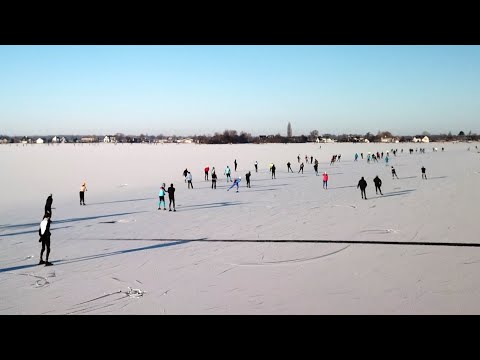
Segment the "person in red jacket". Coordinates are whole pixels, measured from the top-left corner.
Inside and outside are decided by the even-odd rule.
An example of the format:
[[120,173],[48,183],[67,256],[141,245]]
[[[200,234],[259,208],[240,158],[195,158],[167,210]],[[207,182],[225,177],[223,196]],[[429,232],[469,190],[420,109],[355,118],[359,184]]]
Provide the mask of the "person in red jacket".
[[208,166],[204,168],[205,178],[206,181],[210,180],[208,178],[209,169],[210,170]]
[[323,188],[326,189],[327,189],[328,185],[328,176],[327,172],[324,172],[323,177]]

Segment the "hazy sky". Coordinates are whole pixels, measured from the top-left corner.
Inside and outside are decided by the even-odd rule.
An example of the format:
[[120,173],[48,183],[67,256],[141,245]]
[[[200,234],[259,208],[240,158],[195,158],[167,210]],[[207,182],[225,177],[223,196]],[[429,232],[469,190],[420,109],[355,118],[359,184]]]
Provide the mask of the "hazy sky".
[[211,133],[231,129],[258,134],[280,133],[286,135],[287,123],[291,122],[294,136],[316,129],[321,133],[363,133],[387,130],[397,134],[417,134],[425,130],[434,133],[467,131],[480,132],[480,46],[0,46],[0,134],[14,135],[37,134],[97,134],[116,133],[181,135]]

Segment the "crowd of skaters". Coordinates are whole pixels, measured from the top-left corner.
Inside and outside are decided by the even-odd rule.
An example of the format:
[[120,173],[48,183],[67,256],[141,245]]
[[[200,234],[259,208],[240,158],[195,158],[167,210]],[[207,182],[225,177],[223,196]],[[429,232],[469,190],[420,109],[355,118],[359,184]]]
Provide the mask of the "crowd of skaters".
[[[49,266],[54,265],[49,261],[50,249],[50,242],[51,234],[50,229],[52,214],[53,195],[51,193],[47,198],[44,210],[44,215],[39,227],[39,241],[42,245],[40,257],[39,265],[43,264]],[[164,182],[159,191],[158,210],[162,210],[166,211],[166,197],[168,194],[169,204],[169,211],[176,212],[175,205],[175,188],[172,182],[167,190]],[[232,180],[232,172],[228,164],[224,170],[227,183],[232,182],[231,186],[226,190],[228,191],[236,187],[238,193],[241,180],[241,175]],[[215,167],[206,166],[204,169],[204,180],[209,182],[209,174],[211,178],[211,189],[216,190],[217,176]],[[383,152],[377,152],[372,154],[368,151],[367,158],[367,163],[371,161],[376,162],[380,159],[385,159],[386,165],[388,165],[389,157],[389,151]],[[366,190],[367,186],[367,182],[362,175],[357,185],[361,192],[361,198],[367,200]],[[80,202],[80,206],[85,206],[86,181],[82,181],[79,192]],[[183,175],[189,189],[193,189],[193,178],[191,173],[188,169],[184,169]],[[318,160],[313,157],[305,155],[305,163],[313,164],[315,175],[318,176]],[[383,195],[381,188],[382,184],[382,180],[377,175],[373,180],[375,187],[376,194]],[[322,176],[323,189],[327,190],[329,177],[327,172],[325,171]],[[270,163],[269,168],[272,179],[276,179],[276,167],[274,163]],[[341,154],[334,154],[331,159],[330,166],[341,160]],[[245,176],[247,188],[251,188],[251,173],[249,170]],[[301,159],[299,154],[296,159],[300,165],[298,172],[303,174],[304,168],[304,164]],[[391,166],[392,179],[399,179],[394,166]],[[421,167],[422,180],[427,179],[425,166]],[[287,161],[287,173],[293,172],[291,163]],[[258,161],[254,161],[255,172],[258,172]],[[238,166],[236,158],[234,161],[234,168],[236,173]],[[358,161],[359,153],[354,153],[354,161]],[[391,149],[392,154],[396,156],[398,150]],[[425,153],[425,149],[420,147],[420,153]],[[46,250],[46,261],[43,260],[43,255]],[[364,158],[363,151],[360,155],[362,161]],[[414,149],[410,148],[409,151],[413,155]],[[414,152],[419,152],[417,147]],[[432,151],[436,151],[435,147]]]

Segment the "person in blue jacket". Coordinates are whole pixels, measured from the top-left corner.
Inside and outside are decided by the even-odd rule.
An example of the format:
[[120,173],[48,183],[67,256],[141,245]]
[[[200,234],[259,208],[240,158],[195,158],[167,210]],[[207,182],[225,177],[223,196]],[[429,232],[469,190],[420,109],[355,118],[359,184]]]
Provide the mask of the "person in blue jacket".
[[236,177],[229,189],[226,190],[228,191],[235,186],[237,187],[237,191],[235,192],[238,192],[239,186],[240,180],[241,182],[241,177],[238,177],[237,179]]
[[158,210],[161,210],[162,202],[163,204],[164,210],[166,210],[165,195],[166,193],[165,188],[166,187],[162,186],[159,192],[159,197]]

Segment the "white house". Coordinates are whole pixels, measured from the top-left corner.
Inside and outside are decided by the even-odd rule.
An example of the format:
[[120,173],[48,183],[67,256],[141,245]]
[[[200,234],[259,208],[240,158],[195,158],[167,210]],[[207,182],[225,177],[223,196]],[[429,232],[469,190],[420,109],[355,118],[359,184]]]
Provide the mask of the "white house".
[[424,136],[421,140],[421,142],[425,143],[429,143],[429,139],[428,136]]
[[103,140],[104,143],[110,143],[111,141],[110,142],[110,137],[109,136],[105,136]]
[[60,139],[60,143],[67,143],[67,139],[66,141],[65,137],[63,137]]
[[5,144],[9,142],[8,141],[5,137],[4,139],[1,139],[0,142],[1,143]]
[[417,143],[421,141],[419,138],[413,137],[412,141],[415,143]]
[[52,143],[58,143],[59,142],[59,138],[56,136],[55,135],[52,139]]
[[38,138],[36,141],[37,144],[43,144],[44,142],[45,141],[41,138]]
[[365,143],[369,143],[370,141],[367,139],[364,140]]

